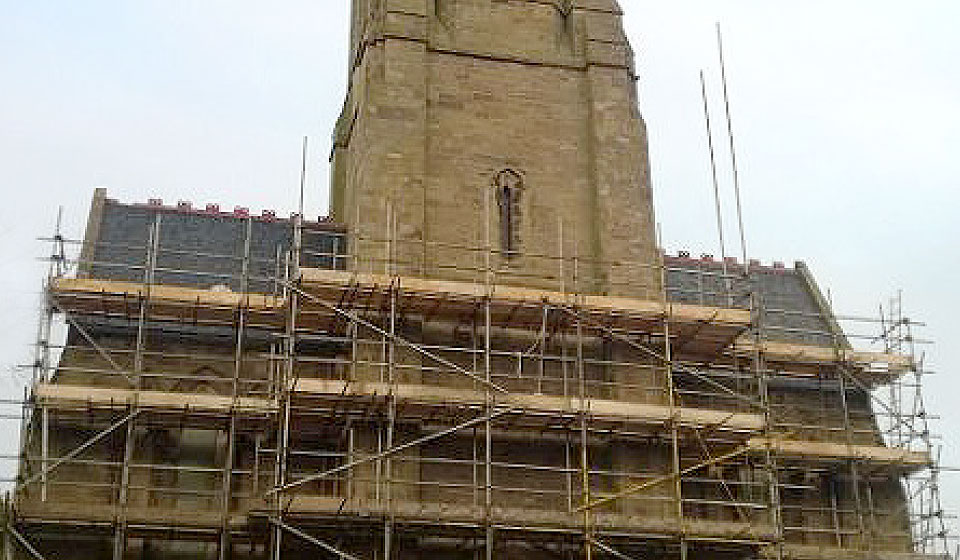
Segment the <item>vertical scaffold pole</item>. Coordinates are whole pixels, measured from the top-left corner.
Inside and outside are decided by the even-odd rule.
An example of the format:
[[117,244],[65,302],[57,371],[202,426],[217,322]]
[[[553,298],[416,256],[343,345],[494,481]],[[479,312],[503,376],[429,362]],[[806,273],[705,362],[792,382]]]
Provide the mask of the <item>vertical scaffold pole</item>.
[[[751,280],[749,270],[745,269],[750,288],[751,321],[753,329],[753,365],[759,401],[764,418],[763,436],[770,440],[774,436],[775,426],[775,418],[770,404],[768,374],[763,353],[764,329],[764,305],[759,283]],[[767,480],[770,520],[774,530],[774,559],[779,560],[784,559],[784,542],[785,534],[779,493],[780,485],[776,457],[768,447],[763,454],[765,475]]]
[[492,249],[490,225],[490,201],[491,191],[488,189],[484,196],[485,204],[485,233],[486,241],[485,254],[484,338],[485,413],[488,417],[484,424],[485,452],[484,460],[485,476],[484,514],[485,520],[485,546],[486,560],[493,560],[494,554],[494,532],[491,520],[493,505],[492,454],[492,424],[489,417],[492,413],[493,407],[491,388],[492,379],[491,312],[490,308],[493,288]]
[[[51,361],[50,354],[51,346],[50,341],[54,308],[45,294],[43,305],[43,315],[38,328],[35,364],[33,378],[34,385],[38,381],[47,381],[49,368]],[[62,224],[63,206],[58,209],[49,267],[45,285],[45,293],[55,279],[63,274],[63,266],[65,261],[63,239],[61,230]],[[46,503],[48,496],[48,481],[47,468],[49,461],[50,441],[49,437],[50,421],[49,406],[42,404],[41,412],[41,501]]]
[[[142,290],[139,309],[134,360],[135,390],[143,389],[144,351],[146,339],[146,326],[152,286],[155,282],[155,275],[160,247],[161,214],[157,212],[149,234]],[[135,448],[136,426],[135,417],[131,416],[127,423],[120,483],[117,504],[117,518],[114,537],[113,560],[122,560],[126,549],[126,512],[130,482],[130,472]],[[135,403],[131,408],[131,414],[137,413]]]
[[[395,366],[396,354],[395,339],[396,341],[397,301],[400,288],[398,275],[394,260],[395,256],[395,217],[392,203],[390,201],[388,215],[389,241],[389,271],[392,276],[390,288],[389,342],[387,348],[387,379],[390,389],[388,397],[388,413],[385,449],[392,449],[394,445],[394,436],[396,420],[396,370]],[[384,462],[385,486],[385,497],[386,513],[384,523],[384,560],[390,560],[392,553],[393,529],[394,525],[393,514],[393,502],[392,457],[387,457]]]
[[[577,341],[577,365],[579,384],[580,406],[580,432],[581,440],[580,444],[581,452],[580,463],[581,487],[581,504],[589,504],[591,500],[589,450],[588,429],[589,399],[588,401],[584,365],[582,323],[578,312],[575,326]],[[587,560],[591,560],[593,552],[592,539],[591,509],[585,508],[583,513],[584,541],[584,555]]]
[[[575,301],[576,319],[574,324],[576,340],[576,365],[580,414],[580,452],[581,505],[589,504],[591,500],[588,426],[589,408],[588,389],[584,358],[584,347],[582,323],[580,310],[582,297],[579,270],[579,249],[578,244],[574,247],[573,266],[573,288]],[[592,511],[586,507],[583,511],[583,548],[585,560],[593,560],[593,544]]]
[[[569,429],[565,431],[564,446],[564,468],[568,511],[574,511],[574,491],[573,448],[573,435]],[[567,315],[562,315],[559,324],[560,373],[562,380],[562,394],[565,399],[569,397],[567,354]],[[558,220],[559,260],[560,289],[564,306],[568,303],[567,298],[565,239],[562,216]]]
[[[237,419],[235,410],[240,394],[240,383],[243,364],[244,338],[249,302],[249,282],[252,235],[252,218],[248,217],[245,221],[245,229],[239,288],[242,298],[237,309],[233,380],[231,396],[234,402],[230,412],[221,488],[221,537],[219,547],[219,560],[228,560],[230,556],[231,542],[231,534],[229,526],[236,444]],[[255,481],[252,487],[257,487]]]
[[672,477],[674,482],[675,514],[679,537],[680,555],[680,560],[687,560],[687,543],[684,528],[684,517],[680,452],[676,396],[673,375],[673,360],[670,325],[671,313],[670,305],[667,294],[667,285],[666,262],[662,259],[664,255],[661,230],[658,223],[657,229],[658,247],[660,247],[660,296],[663,309],[663,323],[664,365],[665,385],[669,410],[669,423],[671,442],[671,461]]
[[[278,440],[276,444],[276,462],[275,469],[276,486],[281,487],[286,483],[288,471],[288,459],[290,439],[291,390],[296,378],[296,341],[297,317],[299,310],[299,290],[288,287],[299,285],[300,277],[300,262],[302,247],[303,219],[302,215],[296,215],[294,221],[293,242],[285,271],[285,291],[289,300],[286,324],[284,371],[278,384],[278,393],[282,406],[282,416],[278,428]],[[283,538],[283,530],[279,524],[274,524],[273,541],[273,560],[282,560]],[[283,493],[278,491],[275,498],[275,514],[282,523],[284,514]]]

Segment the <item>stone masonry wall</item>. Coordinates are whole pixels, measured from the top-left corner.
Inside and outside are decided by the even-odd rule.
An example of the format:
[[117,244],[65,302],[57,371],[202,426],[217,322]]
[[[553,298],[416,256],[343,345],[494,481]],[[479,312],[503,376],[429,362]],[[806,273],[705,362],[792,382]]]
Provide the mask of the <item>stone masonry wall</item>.
[[547,2],[476,0],[355,2],[353,63],[350,90],[336,134],[333,156],[333,214],[361,238],[358,248],[364,269],[384,271],[388,257],[397,260],[402,273],[476,281],[486,264],[482,256],[464,247],[500,247],[500,224],[493,178],[505,168],[521,175],[518,257],[493,256],[498,282],[557,288],[560,281],[559,255],[580,258],[579,290],[654,297],[660,276],[647,266],[657,262],[644,126],[637,110],[632,53],[621,28],[619,7],[612,0],[583,3],[569,14]]

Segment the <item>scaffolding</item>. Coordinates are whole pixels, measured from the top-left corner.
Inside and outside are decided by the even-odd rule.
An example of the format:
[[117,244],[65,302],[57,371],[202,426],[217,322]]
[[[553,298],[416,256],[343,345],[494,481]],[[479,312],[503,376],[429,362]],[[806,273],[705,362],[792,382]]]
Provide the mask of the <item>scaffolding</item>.
[[[104,556],[119,560],[156,542],[186,541],[220,558],[295,558],[318,551],[339,559],[399,558],[414,549],[448,549],[488,560],[516,553],[573,558],[715,557],[764,558],[945,558],[949,541],[939,497],[938,451],[921,389],[926,370],[917,352],[916,323],[903,316],[899,299],[874,318],[833,316],[826,305],[809,319],[826,320],[828,329],[785,327],[778,317],[804,318],[805,312],[772,306],[742,265],[669,257],[656,264],[602,263],[581,256],[558,228],[560,254],[510,255],[550,263],[554,276],[525,278],[491,246],[489,232],[472,247],[399,240],[394,224],[378,240],[339,230],[321,231],[338,239],[331,253],[310,254],[310,236],[322,234],[295,215],[290,249],[268,260],[251,254],[252,218],[247,218],[241,254],[202,255],[230,263],[231,275],[165,265],[166,256],[188,252],[161,244],[163,214],[156,213],[146,244],[117,247],[123,254],[141,254],[140,263],[84,261],[84,244],[55,233],[32,382],[23,404],[20,468],[6,530],[17,553],[38,559],[81,534]],[[659,277],[657,297],[601,296],[589,288],[589,269],[648,266]],[[440,280],[409,273],[404,243],[460,256],[449,261],[467,264]],[[97,265],[141,280],[107,279],[76,272]],[[161,283],[159,277],[203,279],[193,285]]]

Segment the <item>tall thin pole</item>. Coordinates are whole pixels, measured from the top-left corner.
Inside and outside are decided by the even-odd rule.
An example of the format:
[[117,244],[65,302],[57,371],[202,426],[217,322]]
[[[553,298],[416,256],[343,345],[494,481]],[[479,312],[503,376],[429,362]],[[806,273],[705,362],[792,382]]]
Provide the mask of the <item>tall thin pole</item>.
[[[159,256],[160,246],[161,214],[157,212],[149,232],[146,259],[140,301],[134,357],[135,388],[139,391],[143,388],[144,352],[148,314]],[[127,423],[126,436],[124,442],[124,452],[117,498],[118,513],[114,536],[113,560],[122,560],[127,548],[127,505],[129,494],[131,463],[134,457],[136,432],[135,417],[138,410],[135,402],[131,407],[131,416]]]
[[[391,279],[390,295],[389,342],[387,348],[387,380],[390,385],[388,405],[386,439],[385,443],[386,449],[392,449],[394,445],[394,433],[396,429],[397,404],[396,389],[396,341],[398,293],[400,289],[399,279],[395,277]],[[393,509],[393,465],[391,457],[386,457],[384,462],[385,486],[385,505],[386,513],[384,523],[384,560],[390,560],[393,556],[392,551],[394,522]],[[393,248],[395,233],[395,224],[392,200],[387,204],[390,210],[388,224],[390,251],[388,264],[391,274],[395,274],[393,258]]]
[[722,209],[719,188],[711,122],[704,73],[701,69],[700,77],[702,97],[706,128],[707,139],[709,151],[715,207],[716,221],[720,247],[722,273],[724,278],[726,297],[730,300],[730,290],[726,258],[726,252],[724,232],[723,228]]
[[[297,317],[299,310],[299,291],[296,287],[300,274],[300,259],[302,244],[302,215],[297,215],[293,225],[293,247],[287,254],[284,286],[289,299],[283,344],[284,358],[283,372],[277,372],[280,379],[276,389],[283,406],[281,420],[278,426],[278,435],[275,447],[275,487],[282,488],[287,480],[291,427],[291,397],[290,390],[297,374],[296,365],[296,349]],[[283,553],[283,531],[277,525],[274,531],[272,560],[281,560]],[[282,522],[284,512],[282,497],[278,494],[275,501],[277,519]]]
[[722,36],[720,23],[718,21],[716,27],[717,33],[718,49],[720,61],[727,129],[731,159],[736,202],[736,208],[745,274],[749,273],[749,263],[741,201],[739,173],[734,138],[732,119],[726,73]]
[[64,272],[63,268],[66,265],[64,251],[64,240],[62,232],[63,206],[58,207],[53,245],[53,250],[51,255],[48,276],[48,281],[54,277],[60,278]]
[[492,248],[491,221],[491,191],[487,190],[484,194],[485,224],[485,285],[484,308],[484,351],[485,409],[487,418],[484,424],[484,498],[485,542],[484,550],[486,560],[494,560],[494,529],[492,525],[493,497],[492,442],[492,425],[490,416],[493,412],[493,403],[491,390],[492,378],[492,346],[491,342],[492,330],[491,301],[493,290]]
[[[240,397],[240,381],[244,363],[245,339],[245,332],[249,302],[249,282],[252,236],[252,218],[248,217],[245,221],[245,229],[239,289],[242,296],[237,312],[236,335],[234,353],[234,373],[232,389],[232,396],[235,407]],[[235,410],[231,410],[229,425],[227,432],[226,454],[222,476],[221,503],[222,524],[219,551],[219,560],[229,560],[231,555],[232,537],[230,526],[230,514],[233,486],[233,473],[235,465],[237,425],[237,416]],[[259,458],[255,453],[254,462],[258,462]],[[256,488],[256,479],[252,483]]]
[[[575,325],[576,339],[576,362],[578,386],[580,413],[580,456],[581,498],[582,504],[589,504],[591,500],[588,424],[589,405],[587,383],[584,359],[584,345],[582,323],[579,307],[582,301],[579,280],[579,249],[575,245],[574,264],[574,295],[577,307],[577,312]],[[584,559],[593,560],[592,529],[592,512],[588,509],[584,509],[583,514],[584,546]]]
[[[39,325],[33,383],[39,379],[44,382],[47,377],[46,373],[50,360],[50,340],[54,308],[50,303],[49,299],[45,297],[43,305],[44,313]],[[57,215],[53,246],[46,283],[48,289],[55,278],[63,276],[63,266],[65,262],[62,231],[63,206],[59,206]],[[50,442],[49,434],[50,422],[49,406],[43,405],[41,409],[41,471],[42,475],[41,494],[41,501],[46,503],[48,491],[47,469],[49,460]]]
[[[670,418],[669,424],[671,439],[671,474],[674,479],[675,510],[677,527],[680,538],[679,542],[680,550],[680,560],[687,560],[687,543],[684,533],[684,514],[682,486],[683,482],[681,465],[679,431],[676,419],[677,395],[673,377],[673,357],[671,339],[670,320],[669,310],[663,320],[664,358],[665,387]],[[664,310],[670,309],[667,293],[666,265],[660,267],[661,281],[661,300]],[[662,231],[659,222],[656,227],[657,237],[657,244],[663,255]],[[701,71],[701,80],[703,83],[703,75]]]
[[302,160],[300,180],[299,200],[298,211],[300,216],[304,216],[304,207],[305,189],[307,174],[306,175],[307,167],[308,143],[308,136],[303,136],[302,153]]

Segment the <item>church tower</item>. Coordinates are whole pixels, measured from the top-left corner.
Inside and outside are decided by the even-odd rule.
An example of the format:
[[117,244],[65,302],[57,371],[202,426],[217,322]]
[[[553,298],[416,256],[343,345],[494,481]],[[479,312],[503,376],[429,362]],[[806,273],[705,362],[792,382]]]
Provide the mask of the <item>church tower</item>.
[[648,298],[659,298],[660,282],[645,128],[638,110],[633,54],[622,27],[622,13],[616,0],[353,0],[349,90],[334,136],[332,183],[333,219],[348,225],[356,240],[357,270],[476,282],[489,269],[499,284]]

